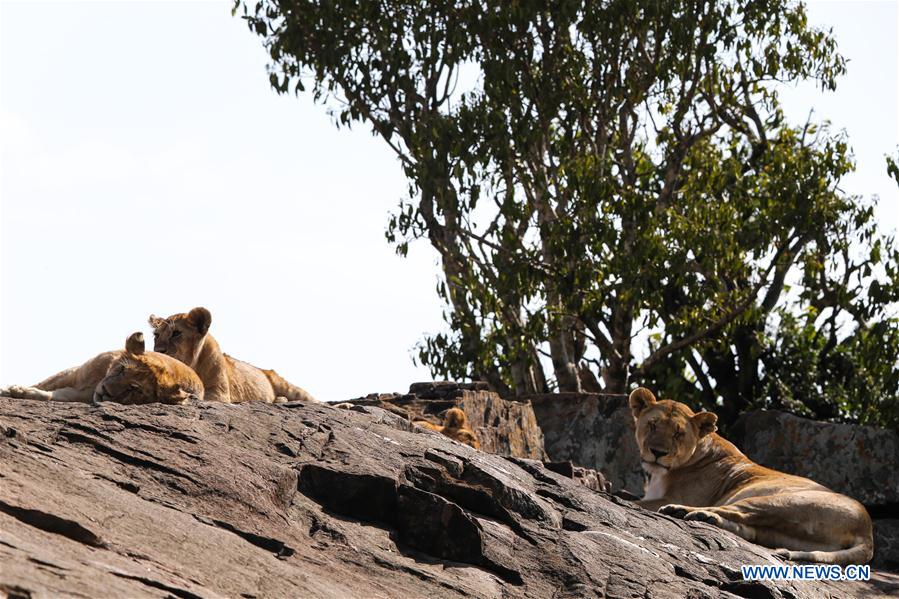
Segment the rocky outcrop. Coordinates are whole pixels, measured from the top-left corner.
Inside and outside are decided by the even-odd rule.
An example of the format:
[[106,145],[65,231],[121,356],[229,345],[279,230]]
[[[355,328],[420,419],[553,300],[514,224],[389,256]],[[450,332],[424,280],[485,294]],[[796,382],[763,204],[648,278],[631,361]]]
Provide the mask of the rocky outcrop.
[[546,451],[551,460],[569,460],[578,465],[600,471],[616,491],[624,491],[636,497],[642,496],[644,479],[639,453],[634,436],[634,421],[625,395],[560,393],[529,396],[521,399],[530,400],[540,428],[543,432]]
[[688,523],[644,510],[545,468],[540,462],[480,453],[373,405],[344,410],[321,404],[200,404],[181,406],[76,405],[0,399],[0,597],[86,596],[91,597],[651,597],[655,598],[788,597],[792,598],[874,596],[860,583],[775,583],[742,581],[739,565],[776,561],[770,552],[703,523]]
[[408,394],[374,394],[347,402],[355,405],[379,407],[397,414],[409,420],[422,418],[436,424],[441,424],[441,414],[451,407],[459,407],[465,412],[470,426],[477,436],[483,451],[500,455],[540,460],[546,459],[543,436],[531,406],[528,402],[504,400],[495,393],[488,391],[486,383],[425,382],[412,384]]
[[899,461],[899,434],[891,430],[873,427],[813,421],[783,412],[761,410],[742,415],[731,429],[729,438],[750,458],[760,464],[786,472],[808,477],[834,490],[852,497],[868,506],[899,504],[899,477],[895,474]]

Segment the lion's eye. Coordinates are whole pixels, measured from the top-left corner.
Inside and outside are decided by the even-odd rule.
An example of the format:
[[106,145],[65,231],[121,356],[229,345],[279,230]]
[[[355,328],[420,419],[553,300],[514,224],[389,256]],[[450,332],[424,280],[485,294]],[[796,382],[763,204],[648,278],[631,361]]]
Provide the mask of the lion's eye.
[[650,421],[648,425],[650,430],[653,431],[655,431],[657,427],[655,422],[654,421]]
[[676,440],[684,437],[684,432],[679,430],[675,432],[674,437]]
[[181,332],[178,330],[176,330],[172,332],[171,336],[173,339],[181,336]]

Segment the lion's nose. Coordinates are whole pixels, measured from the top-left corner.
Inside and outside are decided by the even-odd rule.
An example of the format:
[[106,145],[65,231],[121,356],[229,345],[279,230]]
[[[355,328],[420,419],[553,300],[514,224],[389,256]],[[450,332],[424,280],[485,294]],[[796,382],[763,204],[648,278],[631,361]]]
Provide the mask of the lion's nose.
[[668,452],[664,450],[655,449],[651,449],[651,453],[655,456],[656,460],[657,460],[669,454],[668,453]]

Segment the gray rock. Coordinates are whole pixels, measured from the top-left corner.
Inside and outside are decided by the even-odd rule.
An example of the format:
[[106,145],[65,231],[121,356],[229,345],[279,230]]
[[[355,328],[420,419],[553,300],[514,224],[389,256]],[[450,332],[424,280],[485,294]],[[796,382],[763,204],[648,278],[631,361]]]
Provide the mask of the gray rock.
[[899,477],[895,474],[899,461],[899,435],[894,431],[874,427],[818,422],[777,411],[760,410],[742,415],[729,432],[729,438],[751,459],[762,465],[785,472],[810,478],[836,491],[854,498],[867,506],[875,506],[899,503]]
[[541,465],[547,469],[572,479],[592,490],[597,491],[611,492],[612,488],[610,484],[601,473],[595,470],[573,465],[572,461],[565,461],[561,462],[545,462]]
[[625,395],[560,393],[530,396],[521,399],[530,400],[539,425],[543,432],[546,451],[550,459],[556,461],[569,460],[577,465],[599,471],[616,491],[624,491],[638,497],[642,496],[644,479],[638,448],[634,436],[634,421]]
[[779,583],[742,581],[739,565],[777,561],[770,552],[703,523],[686,522],[644,510],[527,461],[520,463],[478,451],[435,434],[406,429],[403,420],[375,410],[365,413],[318,404],[206,403],[182,406],[82,405],[2,399],[0,408],[0,596],[7,597],[473,597],[834,598],[874,596],[873,587],[859,583]]
[[874,519],[874,541],[875,547],[874,556],[872,560],[872,566],[879,569],[888,570],[894,572],[899,572],[899,519],[885,518],[883,519]]
[[461,383],[450,381],[430,381],[426,382],[411,383],[409,393],[424,399],[443,399],[459,397],[462,391],[489,391],[489,385],[484,382]]

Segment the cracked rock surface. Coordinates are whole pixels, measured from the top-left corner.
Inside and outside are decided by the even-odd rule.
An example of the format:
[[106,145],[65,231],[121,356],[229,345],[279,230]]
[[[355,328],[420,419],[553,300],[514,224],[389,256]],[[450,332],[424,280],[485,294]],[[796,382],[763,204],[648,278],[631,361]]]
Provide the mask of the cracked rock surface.
[[372,406],[356,412],[318,404],[200,404],[184,406],[67,405],[0,398],[0,597],[399,597],[651,597],[656,598],[779,597],[792,598],[877,596],[860,583],[779,583],[742,581],[738,566],[776,561],[768,551],[703,523],[687,523],[649,512],[544,468],[540,462],[481,453]]

